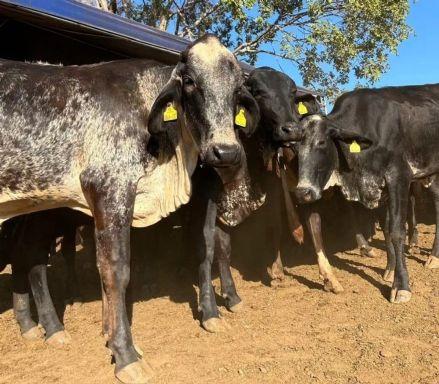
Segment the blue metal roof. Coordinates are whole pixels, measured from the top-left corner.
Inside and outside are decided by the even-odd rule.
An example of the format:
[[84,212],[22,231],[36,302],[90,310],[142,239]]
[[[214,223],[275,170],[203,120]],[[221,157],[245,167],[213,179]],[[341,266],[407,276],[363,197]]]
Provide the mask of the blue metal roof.
[[42,16],[57,20],[69,27],[85,29],[91,32],[104,33],[123,40],[140,45],[146,45],[164,53],[169,57],[170,61],[177,61],[179,54],[190,42],[184,39],[114,14],[71,0],[0,0],[0,7],[5,7],[6,14],[19,15],[25,13],[29,15]]

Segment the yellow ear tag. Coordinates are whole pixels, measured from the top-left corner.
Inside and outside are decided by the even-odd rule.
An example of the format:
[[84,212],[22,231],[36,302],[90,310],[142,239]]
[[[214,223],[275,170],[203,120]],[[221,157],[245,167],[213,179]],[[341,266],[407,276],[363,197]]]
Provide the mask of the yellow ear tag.
[[238,113],[236,114],[235,119],[235,124],[238,126],[246,128],[247,122],[244,109],[240,109]]
[[308,109],[307,108],[303,102],[299,102],[298,106],[298,110],[299,114],[304,115],[308,113]]
[[177,120],[178,114],[177,110],[172,103],[169,103],[166,108],[163,115],[163,120],[164,122],[173,121]]
[[361,152],[361,148],[359,144],[354,140],[351,144],[349,148],[351,153],[359,153]]

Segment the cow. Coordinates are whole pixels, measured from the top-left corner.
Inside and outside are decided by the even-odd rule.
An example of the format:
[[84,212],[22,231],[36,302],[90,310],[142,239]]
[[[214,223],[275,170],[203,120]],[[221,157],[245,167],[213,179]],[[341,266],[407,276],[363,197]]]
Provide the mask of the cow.
[[[367,257],[375,257],[375,253],[373,249],[366,240],[359,227],[354,207],[348,203],[345,207],[347,217],[354,227],[356,232],[355,237],[361,255]],[[305,94],[297,98],[295,103],[297,112],[299,115],[301,120],[309,116],[318,114],[323,115],[323,111],[320,104],[317,99],[317,98],[310,94]],[[315,215],[319,213],[317,208],[314,213],[309,214],[309,216],[315,219],[316,223],[312,224],[312,227],[316,228],[320,228],[320,223],[321,219]],[[292,193],[294,193],[297,181],[297,176],[295,175],[290,179],[293,183],[290,182],[290,189]],[[314,232],[312,236],[316,238],[317,243],[322,245],[323,241],[321,238],[321,234]],[[297,164],[290,166],[294,173],[297,173]],[[318,254],[320,246],[315,249]],[[329,194],[327,194],[326,198],[330,198]],[[295,163],[298,161],[295,158]]]
[[53,66],[0,60],[0,219],[4,220],[18,215],[56,207],[71,207],[94,217],[97,266],[102,280],[103,306],[103,333],[115,360],[115,375],[123,383],[145,383],[152,374],[134,348],[125,305],[125,294],[130,274],[129,264],[130,252],[129,235],[131,226],[149,226],[187,202],[191,193],[190,178],[199,157],[203,164],[215,167],[236,166],[241,158],[242,149],[237,137],[238,127],[234,123],[237,112],[246,117],[245,131],[249,134],[255,129],[259,117],[257,104],[245,87],[243,73],[235,57],[212,35],[206,35],[188,46],[175,67],[167,67],[150,60],[135,59],[82,66]]
[[[66,263],[67,276],[65,286],[66,302],[71,303],[79,301],[79,290],[75,266],[76,228],[90,224],[90,218],[82,213],[65,208],[60,208],[44,211],[40,211],[12,218],[2,224],[0,252],[1,265],[12,264],[13,305],[14,313],[19,326],[22,336],[29,340],[42,337],[45,331],[47,343],[51,345],[66,344],[70,342],[70,336],[59,319],[53,306],[48,287],[46,270],[48,261],[48,257],[56,238],[62,236],[61,251]],[[39,321],[44,327],[38,327],[31,317],[29,297],[31,290],[37,306]]]
[[388,87],[377,89],[360,89],[344,94],[336,100],[332,112],[326,117],[315,115],[305,118],[296,134],[294,147],[298,155],[299,167],[299,181],[295,196],[302,203],[309,203],[319,199],[324,189],[332,185],[340,186],[345,197],[349,200],[359,201],[369,208],[375,208],[387,198],[387,221],[388,225],[387,242],[389,254],[393,253],[395,263],[389,258],[384,276],[394,273],[394,279],[390,296],[391,303],[404,303],[409,301],[412,295],[403,250],[405,238],[405,227],[410,187],[412,181],[435,175],[439,172],[439,154],[436,149],[439,142],[438,122],[439,118],[439,84],[418,86]]
[[[277,257],[281,230],[281,207],[284,198],[280,180],[276,174],[279,170],[275,159],[279,148],[290,139],[290,132],[295,132],[299,123],[299,118],[292,107],[291,100],[294,100],[297,88],[293,80],[281,73],[268,68],[255,69],[246,81],[246,85],[257,101],[262,119],[254,135],[250,137],[241,136],[244,149],[242,163],[237,169],[229,168],[212,170],[204,167],[195,174],[194,191],[191,203],[191,229],[197,237],[196,244],[200,262],[199,269],[199,308],[202,326],[209,332],[218,332],[225,328],[220,318],[211,281],[211,268],[215,255],[219,265],[222,294],[229,310],[235,312],[241,308],[241,300],[237,293],[230,271],[230,235],[232,228],[239,224],[264,203],[264,210],[270,213],[266,230],[270,233],[268,241],[275,257]],[[258,82],[260,92],[256,92],[256,84],[252,82],[257,77],[264,79],[264,83]],[[277,94],[273,93],[275,84],[280,90]],[[271,92],[270,98],[261,96]]]

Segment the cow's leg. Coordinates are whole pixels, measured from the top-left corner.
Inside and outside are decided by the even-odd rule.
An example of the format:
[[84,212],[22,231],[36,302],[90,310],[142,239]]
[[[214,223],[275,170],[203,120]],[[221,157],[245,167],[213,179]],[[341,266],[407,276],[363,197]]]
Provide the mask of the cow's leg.
[[364,237],[359,228],[358,221],[353,205],[350,203],[348,203],[346,208],[348,213],[349,221],[354,227],[356,235],[356,240],[361,256],[366,257],[376,257],[373,249]]
[[408,201],[410,184],[408,176],[402,175],[399,178],[388,181],[389,201],[389,222],[390,236],[395,252],[396,259],[395,270],[395,276],[391,292],[390,299],[391,303],[401,303],[409,301],[412,295],[409,285],[409,277],[407,269],[404,251],[404,247],[406,235],[406,226]]
[[65,261],[66,266],[67,276],[65,288],[65,300],[66,304],[71,304],[78,303],[82,302],[79,292],[79,287],[75,265],[76,247],[76,227],[72,226],[65,233],[62,240],[61,247],[61,252]]
[[217,208],[215,202],[209,198],[207,200],[203,218],[203,224],[201,240],[198,246],[199,256],[201,261],[199,267],[199,286],[200,292],[199,307],[202,317],[202,324],[205,329],[210,332],[218,332],[223,331],[226,326],[225,320],[220,319],[219,312],[216,302],[214,289],[212,283],[212,278],[211,271],[215,248],[215,228]]
[[28,275],[38,314],[39,320],[39,324],[44,328],[46,337],[46,342],[51,345],[56,346],[62,346],[70,343],[71,339],[70,335],[64,330],[64,325],[60,322],[52,301],[48,287],[47,280],[47,264],[36,264],[31,267]]
[[269,222],[267,230],[269,254],[273,261],[272,265],[266,270],[272,280],[272,285],[279,281],[285,280],[284,268],[281,256],[282,221],[282,214],[284,206],[281,185],[275,179],[276,184],[267,196],[271,205],[267,211],[272,215],[268,218]]
[[360,252],[361,256],[366,257],[375,257],[375,253],[373,249],[369,244],[362,234],[357,231],[356,238],[357,244],[360,250]]
[[317,256],[317,260],[318,262],[320,275],[324,282],[324,289],[331,292],[336,293],[342,293],[344,290],[342,286],[339,282],[334,274],[323,247],[323,242],[321,228],[321,220],[320,215],[316,212],[307,209],[307,224],[312,240]]
[[383,274],[383,280],[389,282],[393,283],[395,270],[396,260],[395,250],[390,236],[390,229],[389,225],[390,219],[389,207],[385,207],[383,214],[379,218],[381,228],[382,228],[386,246],[387,263],[386,268]]
[[23,265],[19,265],[19,262],[13,260],[12,267],[13,300],[13,305],[14,315],[19,325],[22,336],[28,340],[33,340],[42,338],[43,334],[41,330],[34,321],[31,316],[29,292],[30,292],[29,282],[26,269]]
[[267,272],[275,285],[275,281],[281,281],[285,279],[284,267],[282,261],[280,247],[281,249],[281,225],[275,225],[273,224],[267,229],[268,233],[268,242],[270,251],[269,255],[274,257],[274,260],[271,266],[267,268]]
[[134,348],[125,302],[125,295],[130,275],[130,226],[132,221],[136,184],[127,182],[124,186],[115,182],[108,186],[103,187],[92,182],[84,175],[81,179],[84,192],[94,217],[96,242],[97,264],[101,276],[103,291],[103,331],[107,338],[107,344],[110,349],[115,360],[115,375],[122,383],[147,383],[151,375],[150,368],[142,360]]
[[415,247],[418,243],[418,236],[416,216],[415,209],[416,204],[416,200],[414,190],[416,188],[415,184],[421,186],[415,182],[410,189],[409,203],[408,210],[408,217],[407,221],[408,225],[408,243],[409,249]]
[[101,278],[101,283],[102,303],[102,334],[107,342],[109,338],[110,328],[110,320],[108,306],[108,299],[106,294],[105,293],[103,283]]
[[238,312],[242,307],[242,299],[238,296],[233,278],[230,268],[231,246],[231,241],[230,234],[217,225],[215,235],[215,256],[217,260],[219,268],[221,284],[221,291],[222,295],[225,300],[226,307],[232,312]]
[[71,339],[68,333],[64,329],[64,327],[60,321],[57,314],[52,301],[48,287],[47,280],[47,264],[36,264],[30,268],[29,275],[29,279],[37,310],[40,324],[44,328],[46,336],[46,342],[51,345],[56,346],[61,346],[70,343]]
[[436,223],[435,237],[432,252],[425,264],[426,268],[434,269],[439,268],[439,177],[434,177],[430,188],[431,194],[432,192],[435,207]]

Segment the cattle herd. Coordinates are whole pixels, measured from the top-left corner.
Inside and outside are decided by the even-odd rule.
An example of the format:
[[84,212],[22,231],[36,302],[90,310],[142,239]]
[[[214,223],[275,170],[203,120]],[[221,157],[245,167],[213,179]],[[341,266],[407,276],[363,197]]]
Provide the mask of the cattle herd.
[[[0,235],[0,270],[10,263],[12,267],[14,313],[24,338],[44,338],[50,344],[65,344],[70,339],[55,311],[48,288],[46,272],[49,254],[55,238],[63,236],[62,247],[67,265],[66,289],[70,298],[78,295],[74,263],[76,228],[94,223],[94,243],[102,290],[102,333],[115,360],[115,375],[122,383],[147,383],[153,372],[133,343],[125,302],[126,289],[130,276],[130,226],[146,227],[155,223],[191,200],[189,216],[191,233],[199,260],[199,308],[202,325],[207,331],[216,332],[223,326],[216,303],[211,271],[214,258],[218,261],[222,294],[229,311],[239,311],[241,302],[230,271],[231,235],[235,227],[263,205],[271,215],[265,224],[270,235],[267,242],[274,259],[268,272],[273,280],[283,275],[280,245],[283,230],[289,232],[299,243],[303,242],[305,225],[313,244],[325,290],[340,293],[343,289],[332,269],[323,246],[320,215],[314,204],[330,188],[338,187],[347,200],[360,202],[371,210],[383,229],[387,250],[387,265],[383,279],[394,282],[389,299],[392,303],[406,303],[412,296],[404,253],[407,220],[412,238],[416,228],[413,224],[413,188],[421,182],[432,192],[436,209],[439,213],[439,187],[436,181],[439,162],[439,85],[410,86],[355,90],[338,97],[331,113],[325,117],[314,97],[298,98],[295,82],[284,74],[266,67],[256,69],[246,77],[235,57],[212,35],[207,35],[189,45],[174,68],[149,60],[126,60],[83,66],[58,66],[0,60],[0,217],[3,222]],[[355,211],[349,215],[362,254],[371,255],[373,251],[364,238]],[[437,231],[434,246],[426,265],[431,268],[439,268],[439,243]],[[34,299],[38,314],[38,327],[30,312],[30,292]],[[298,204],[305,214],[298,215]]]

